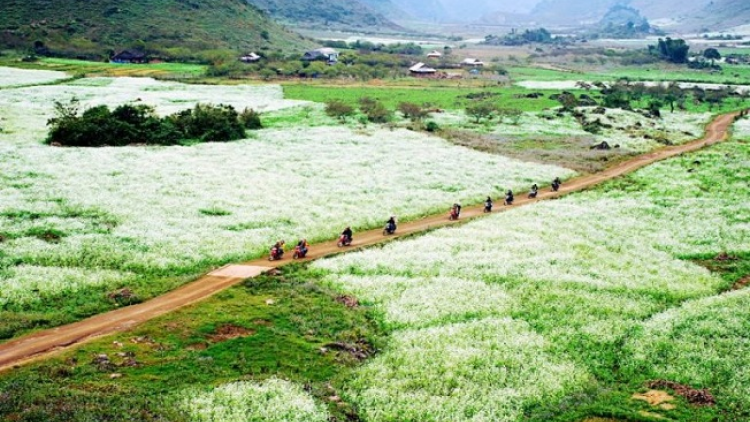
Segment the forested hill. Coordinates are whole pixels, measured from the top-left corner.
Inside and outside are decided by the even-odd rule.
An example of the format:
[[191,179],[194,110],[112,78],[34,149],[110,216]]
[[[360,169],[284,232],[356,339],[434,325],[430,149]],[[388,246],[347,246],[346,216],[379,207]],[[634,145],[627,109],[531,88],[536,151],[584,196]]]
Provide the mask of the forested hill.
[[137,46],[167,58],[190,58],[212,50],[225,49],[236,51],[261,50],[301,50],[309,44],[303,38],[273,22],[268,16],[243,0],[1,0],[0,5],[0,48],[30,49],[36,44],[37,50],[47,50],[51,54],[73,57],[100,58],[108,56],[110,50],[118,50]]
[[371,2],[385,11],[389,6],[389,0],[371,0],[367,2],[356,0],[246,0],[251,4],[268,13],[271,17],[289,25],[306,27],[340,29],[397,30],[401,28],[385,17],[379,10],[367,4]]

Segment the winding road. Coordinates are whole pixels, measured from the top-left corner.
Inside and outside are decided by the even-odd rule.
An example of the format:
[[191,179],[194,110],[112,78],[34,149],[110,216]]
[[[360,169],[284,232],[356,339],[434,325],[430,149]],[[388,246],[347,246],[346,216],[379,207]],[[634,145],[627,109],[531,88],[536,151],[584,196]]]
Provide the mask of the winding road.
[[[266,258],[235,265],[225,266],[171,292],[143,303],[122,308],[70,324],[37,332],[0,344],[0,373],[20,365],[45,358],[55,353],[108,334],[129,330],[141,323],[210,297],[214,294],[273,268],[289,264],[293,260],[287,259],[271,263]],[[732,113],[718,116],[707,126],[704,138],[681,145],[668,147],[630,159],[602,172],[573,179],[565,182],[558,192],[540,192],[537,198],[532,200],[520,195],[512,206],[497,205],[495,209],[499,212],[583,190],[606,181],[625,175],[655,162],[700,149],[727,139],[728,130],[739,113]],[[463,208],[460,222],[449,221],[446,212],[419,220],[400,224],[396,235],[384,237],[381,229],[355,233],[355,243],[348,250],[366,247],[435,228],[458,223],[485,215],[481,206]],[[342,252],[335,241],[311,245],[306,261],[312,260]]]

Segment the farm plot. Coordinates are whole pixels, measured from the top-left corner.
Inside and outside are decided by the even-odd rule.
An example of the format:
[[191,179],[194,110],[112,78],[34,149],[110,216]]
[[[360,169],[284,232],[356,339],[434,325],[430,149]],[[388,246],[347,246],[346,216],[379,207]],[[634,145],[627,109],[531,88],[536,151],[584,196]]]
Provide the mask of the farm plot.
[[[348,223],[356,229],[378,225],[392,213],[408,220],[441,209],[455,201],[476,202],[487,195],[559,177],[570,177],[574,172],[557,167],[526,163],[456,147],[440,139],[408,131],[373,128],[357,131],[340,127],[274,129],[255,132],[254,138],[234,143],[162,148],[135,147],[83,149],[46,147],[39,143],[52,100],[76,95],[87,104],[127,102],[138,98],[164,112],[210,100],[267,110],[300,104],[283,100],[278,87],[196,87],[132,79],[94,79],[63,86],[39,87],[4,91],[0,103],[13,112],[7,115],[9,131],[0,134],[0,160],[5,164],[0,182],[0,238],[3,248],[0,257],[0,304],[7,311],[2,321],[13,321],[19,312],[57,312],[49,306],[64,297],[70,314],[95,312],[114,304],[105,296],[113,288],[129,287],[142,299],[160,293],[182,281],[165,277],[188,277],[230,261],[238,261],[263,254],[269,244],[281,237],[291,241],[303,236],[312,241],[331,238]],[[0,327],[1,338],[14,335],[15,329]],[[21,327],[33,324],[21,321]]]
[[[699,256],[714,256],[721,252],[748,253],[750,211],[747,207],[750,145],[735,141],[704,152],[659,163],[594,191],[505,213],[458,228],[444,229],[420,238],[318,262],[314,267],[328,272],[327,283],[379,309],[383,323],[394,331],[388,348],[355,373],[346,393],[367,421],[463,421],[518,420],[524,415],[534,420],[559,416],[562,421],[575,414],[575,407],[587,405],[575,394],[612,388],[614,370],[628,359],[621,352],[621,344],[653,316],[678,307],[686,301],[709,297],[727,289],[731,283],[688,261]],[[646,323],[646,334],[631,347],[638,353],[632,362],[640,368],[654,348],[676,355],[685,347],[660,347],[671,337],[658,322]],[[686,368],[707,376],[708,367],[681,357],[675,364],[656,365],[653,372],[671,376]],[[746,385],[742,374],[716,373],[712,387],[721,380]],[[696,329],[686,333],[684,344],[699,335],[709,336],[708,331]],[[566,397],[577,404],[565,411],[555,405]],[[738,408],[721,409],[736,413]]]
[[18,86],[36,85],[39,84],[49,83],[68,78],[66,73],[57,71],[41,70],[24,70],[4,67],[0,67],[0,88]]
[[580,123],[571,115],[558,116],[552,112],[524,113],[515,123],[506,120],[477,124],[462,112],[453,112],[436,115],[432,118],[441,126],[467,130],[485,135],[503,144],[503,137],[511,139],[506,143],[513,143],[512,139],[533,139],[575,137],[590,138],[590,147],[604,142],[627,153],[643,153],[670,144],[681,144],[697,138],[703,133],[703,128],[711,118],[711,113],[692,113],[686,112],[664,113],[661,119],[651,119],[635,112],[619,109],[608,109],[602,114],[594,113],[595,109],[590,107],[578,108],[585,123],[600,122],[599,134],[585,131]]

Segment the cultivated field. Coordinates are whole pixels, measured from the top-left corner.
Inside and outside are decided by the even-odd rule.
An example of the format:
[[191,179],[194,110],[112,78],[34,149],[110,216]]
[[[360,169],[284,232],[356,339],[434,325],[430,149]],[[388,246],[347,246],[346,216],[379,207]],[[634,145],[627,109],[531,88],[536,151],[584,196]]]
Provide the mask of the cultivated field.
[[[297,421],[429,422],[562,421],[744,420],[750,418],[747,345],[750,340],[745,312],[750,296],[744,289],[750,267],[750,184],[750,120],[738,121],[730,142],[665,161],[584,192],[515,209],[457,226],[308,264],[292,265],[229,289],[205,301],[0,376],[0,416],[22,421],[167,420],[174,422]],[[556,158],[519,160],[501,153],[567,147],[559,139],[581,138],[577,149],[604,140],[630,155],[699,137],[709,113],[665,113],[661,121],[610,108],[602,115],[580,108],[584,119],[599,118],[606,128],[596,135],[584,132],[572,116],[558,117],[539,101],[511,97],[528,89],[492,90],[523,105],[519,122],[473,123],[461,110],[466,102],[461,89],[444,89],[435,95],[435,106],[446,110],[431,117],[447,130],[465,131],[506,148],[466,148],[415,128],[403,118],[382,126],[351,118],[341,125],[308,100],[338,97],[353,104],[363,93],[387,96],[388,88],[325,91],[325,87],[287,89],[289,100],[278,85],[194,86],[140,79],[93,78],[0,90],[0,336],[9,339],[39,327],[54,326],[162,294],[215,266],[261,256],[276,239],[318,241],[334,238],[346,224],[359,231],[380,226],[391,213],[407,220],[446,210],[452,202],[475,203],[511,188],[521,195],[533,184],[576,175]],[[260,110],[268,126],[237,142],[168,147],[66,148],[43,145],[53,102],[79,98],[83,106],[143,103],[166,115],[207,101]],[[675,396],[653,406],[633,396],[658,387]],[[408,89],[398,88],[389,102],[408,97]],[[413,98],[427,99],[430,92],[419,89]]]
[[128,286],[146,297],[173,288],[182,278],[196,275],[214,266],[259,256],[278,238],[294,241],[302,236],[312,241],[334,238],[348,223],[355,229],[379,226],[390,214],[409,219],[444,209],[453,202],[476,203],[489,194],[496,196],[508,188],[520,189],[558,177],[571,177],[574,172],[557,166],[533,164],[461,148],[438,138],[404,130],[389,130],[375,126],[364,129],[295,126],[254,132],[252,139],[226,144],[211,143],[187,147],[55,148],[42,145],[45,120],[51,116],[52,101],[76,97],[86,106],[134,101],[155,106],[160,113],[169,113],[202,102],[219,102],[266,111],[301,105],[298,101],[284,100],[276,86],[189,86],[144,79],[82,79],[71,84],[6,90],[0,96],[0,110],[4,115],[0,149],[4,174],[0,187],[4,199],[0,207],[0,231],[3,241],[0,302],[10,314],[0,326],[4,338],[33,323],[22,316],[27,312],[53,312],[49,305],[62,299],[63,308],[75,314],[86,297],[98,297],[84,307],[101,309],[108,302],[105,291]]
[[[455,229],[446,229],[412,240],[319,262],[313,266],[330,272],[327,282],[381,311],[383,324],[394,330],[386,351],[356,371],[346,393],[368,421],[408,420],[437,421],[518,420],[524,416],[558,415],[562,421],[573,414],[554,405],[582,393],[605,406],[615,399],[603,391],[608,388],[632,388],[635,393],[648,379],[664,379],[715,391],[722,409],[737,411],[748,406],[743,372],[715,372],[731,364],[698,359],[703,354],[718,357],[705,340],[738,324],[718,303],[740,306],[746,294],[739,293],[709,300],[715,310],[700,311],[700,302],[679,307],[683,303],[706,298],[728,289],[731,283],[690,261],[708,259],[723,252],[735,256],[747,256],[750,214],[746,206],[749,149],[746,143],[732,143],[698,154],[657,164],[595,191],[502,214]],[[743,361],[743,349],[729,350],[729,344],[739,340],[743,345],[746,334],[735,332],[719,347],[731,362]],[[628,378],[613,384],[614,367],[629,367]],[[693,318],[704,320],[702,329],[678,324]]]

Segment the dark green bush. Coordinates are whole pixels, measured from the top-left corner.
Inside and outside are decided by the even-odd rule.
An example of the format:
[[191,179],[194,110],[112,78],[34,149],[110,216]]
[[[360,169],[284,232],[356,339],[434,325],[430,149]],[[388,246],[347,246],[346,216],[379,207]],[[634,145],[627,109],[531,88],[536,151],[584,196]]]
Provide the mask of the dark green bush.
[[112,110],[105,106],[97,106],[80,113],[77,100],[73,100],[69,104],[55,103],[56,116],[47,122],[51,128],[47,140],[49,144],[80,147],[119,146],[138,144],[169,145],[183,144],[191,141],[204,142],[224,142],[244,138],[246,129],[257,129],[262,127],[258,113],[248,108],[240,114],[233,107],[226,105],[208,105],[198,104],[192,109],[185,110],[163,118],[156,115],[152,107],[145,105],[121,105]]

